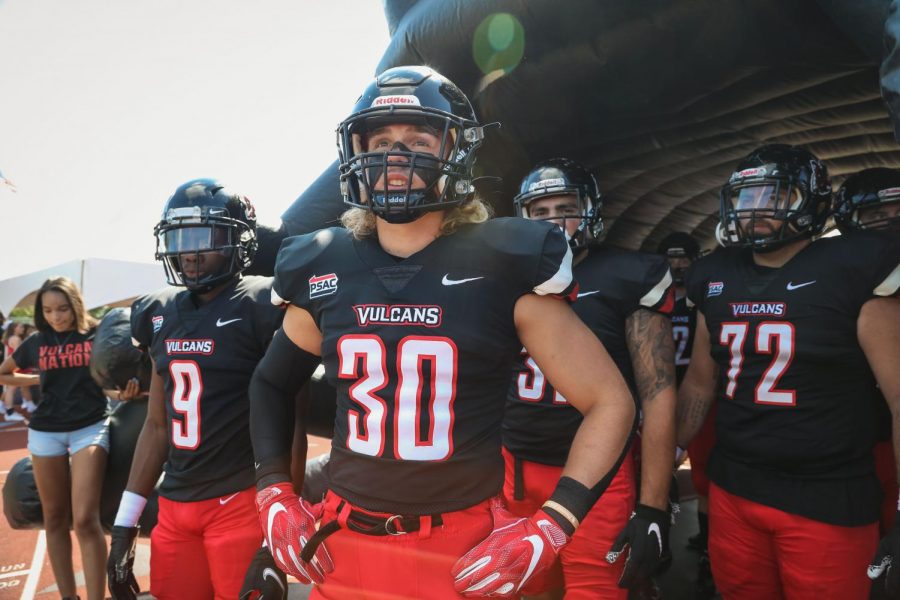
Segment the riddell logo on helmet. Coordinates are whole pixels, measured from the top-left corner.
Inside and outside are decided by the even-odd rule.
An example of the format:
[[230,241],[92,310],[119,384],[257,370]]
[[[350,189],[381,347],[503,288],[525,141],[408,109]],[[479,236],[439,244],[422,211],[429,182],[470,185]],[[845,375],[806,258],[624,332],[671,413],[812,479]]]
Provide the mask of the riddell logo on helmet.
[[375,98],[371,106],[373,107],[389,105],[397,105],[420,106],[420,100],[414,95],[394,95],[390,96],[382,96]]
[[764,167],[759,167],[755,168],[751,168],[732,173],[731,180],[744,179],[744,178],[764,176],[767,172]]
[[564,179],[560,178],[550,178],[531,183],[529,186],[529,191],[533,191],[537,189],[547,188],[554,187],[564,187],[565,183]]
[[900,187],[893,187],[878,191],[877,195],[880,199],[888,196],[895,196],[900,195]]

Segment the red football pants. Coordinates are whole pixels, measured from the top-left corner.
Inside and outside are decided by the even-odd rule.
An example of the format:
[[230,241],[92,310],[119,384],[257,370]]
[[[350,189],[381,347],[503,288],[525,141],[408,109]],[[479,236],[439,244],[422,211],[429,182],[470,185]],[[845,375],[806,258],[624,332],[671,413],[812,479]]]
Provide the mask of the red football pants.
[[[324,543],[333,560],[335,569],[325,576],[325,584],[314,586],[310,599],[345,600],[455,600],[464,598],[454,591],[451,569],[457,560],[489,535],[493,528],[488,499],[465,510],[442,514],[443,525],[403,535],[369,536],[346,529],[341,529],[325,539]],[[341,498],[329,490],[326,495],[326,504],[322,524],[337,519],[336,508]]]
[[150,566],[151,594],[159,600],[208,600],[237,600],[249,564],[262,543],[262,533],[259,526],[254,487],[232,495],[195,502],[176,502],[159,497],[158,523],[151,533],[151,549]]
[[[564,583],[566,600],[591,599],[627,599],[629,590],[619,588],[617,583],[624,569],[624,557],[612,566],[604,558],[628,520],[635,505],[635,483],[632,453],[628,452],[619,470],[609,486],[576,531],[571,542],[563,549],[552,573],[548,574],[546,589],[560,588]],[[525,518],[533,515],[552,494],[562,473],[563,468],[526,461],[521,462],[524,500],[514,500],[514,458],[504,447],[505,470],[504,499],[510,511]]]
[[864,600],[869,597],[870,581],[865,572],[878,544],[878,523],[859,527],[845,527],[827,524],[756,503],[731,494],[712,483],[710,491],[709,519],[710,523],[709,553],[715,583],[724,600]]
[[698,495],[708,498],[710,482],[706,474],[708,461],[715,442],[715,425],[716,405],[714,402],[701,428],[686,448],[690,460],[691,470],[691,478],[693,486]]
[[881,484],[884,495],[881,506],[880,532],[883,536],[893,527],[898,507],[897,498],[898,483],[897,478],[893,445],[891,441],[884,441],[876,444],[874,448],[876,474]]

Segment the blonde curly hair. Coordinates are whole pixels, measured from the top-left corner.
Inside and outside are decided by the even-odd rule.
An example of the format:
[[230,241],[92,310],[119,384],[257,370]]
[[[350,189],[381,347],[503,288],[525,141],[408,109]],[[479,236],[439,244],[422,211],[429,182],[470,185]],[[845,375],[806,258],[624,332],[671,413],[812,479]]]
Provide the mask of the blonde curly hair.
[[[477,197],[465,203],[455,206],[445,211],[440,231],[441,236],[451,234],[462,225],[480,223],[484,222],[491,218],[492,212],[490,207]],[[362,239],[374,234],[376,227],[376,218],[373,212],[367,209],[354,207],[345,211],[340,217],[341,223],[351,234],[356,239]]]

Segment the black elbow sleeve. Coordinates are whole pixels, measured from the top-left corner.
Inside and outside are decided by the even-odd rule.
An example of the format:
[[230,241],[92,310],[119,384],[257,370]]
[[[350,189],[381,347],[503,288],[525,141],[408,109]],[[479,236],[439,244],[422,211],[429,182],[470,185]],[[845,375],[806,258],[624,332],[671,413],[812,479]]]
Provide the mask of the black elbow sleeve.
[[292,342],[280,328],[276,333],[265,354],[258,364],[252,376],[249,388],[250,414],[250,431],[256,465],[256,476],[258,484],[263,478],[290,481],[291,450],[294,430],[295,396],[310,378],[320,363],[320,357],[305,351]]

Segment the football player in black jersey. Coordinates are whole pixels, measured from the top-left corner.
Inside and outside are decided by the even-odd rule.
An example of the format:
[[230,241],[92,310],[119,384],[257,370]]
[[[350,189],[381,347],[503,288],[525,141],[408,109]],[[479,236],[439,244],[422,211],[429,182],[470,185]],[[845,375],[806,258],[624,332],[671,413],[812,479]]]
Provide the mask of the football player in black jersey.
[[687,443],[700,428],[710,405],[716,402],[716,440],[707,470],[711,480],[709,549],[716,586],[725,598],[867,598],[870,583],[863,573],[875,552],[880,491],[873,464],[877,380],[896,415],[900,406],[900,300],[894,297],[900,286],[900,241],[874,232],[811,240],[823,227],[832,191],[825,166],[804,148],[775,144],[761,147],[742,160],[721,192],[720,236],[726,247],[695,263],[687,278],[688,298],[699,308],[691,363],[679,392],[679,443]]
[[[624,251],[595,243],[602,228],[600,194],[593,176],[581,164],[563,157],[539,162],[523,179],[515,203],[517,213],[526,219],[548,221],[563,228],[574,251],[574,274],[581,287],[573,309],[604,345],[639,402],[643,414],[641,499],[635,508],[635,481],[633,460],[629,454],[603,498],[594,507],[568,547],[560,554],[561,573],[548,578],[547,588],[558,588],[564,581],[566,598],[628,598],[627,588],[645,583],[668,553],[668,491],[673,463],[675,388],[670,313],[673,307],[672,277],[665,259],[656,255]],[[582,416],[547,380],[528,352],[523,351],[512,377],[503,424],[503,440],[506,469],[504,496],[513,512],[527,517],[549,497],[558,480]],[[616,560],[630,543],[628,560]]]
[[[467,98],[453,83],[427,67],[389,68],[364,90],[350,117],[339,126],[342,192],[349,208],[342,220],[347,229],[331,228],[285,240],[277,259],[274,291],[289,304],[283,325],[257,369],[251,387],[251,430],[257,463],[259,519],[277,564],[302,580],[316,582],[311,598],[401,598],[518,597],[556,558],[616,471],[625,453],[635,411],[627,388],[601,344],[560,298],[575,295],[570,248],[558,226],[512,218],[488,220],[486,207],[473,196],[473,164],[484,135]],[[562,478],[551,498],[529,518],[518,518],[505,510],[498,497],[503,483],[500,428],[509,373],[523,343],[584,418]],[[329,470],[329,489],[323,502],[295,496],[289,485],[292,398],[322,358],[327,379],[337,388],[337,412]]]
[[[675,293],[675,304],[672,314],[672,329],[675,346],[675,364],[676,380],[679,386],[689,365],[696,319],[696,307],[688,304],[685,282],[686,274],[692,263],[700,257],[700,247],[696,240],[686,232],[673,232],[665,237],[658,246],[658,253],[667,257],[673,277]],[[688,547],[701,553],[698,563],[697,588],[698,597],[712,596],[714,589],[707,551],[708,539],[708,508],[709,480],[706,474],[706,467],[714,439],[715,408],[709,412],[703,425],[686,449],[676,449],[676,462],[680,462],[685,450],[690,458],[691,479],[697,498],[698,533],[688,538]]]
[[[114,523],[108,571],[109,586],[114,599],[134,598],[138,590],[132,571],[137,523],[148,496],[161,476],[158,521],[151,533],[150,579],[152,596],[161,599],[237,599],[248,567],[260,570],[259,583],[271,585],[266,598],[286,598],[286,581],[261,548],[262,537],[256,516],[253,459],[249,436],[247,391],[252,373],[284,316],[282,311],[270,303],[272,278],[243,277],[240,272],[252,263],[256,247],[256,217],[250,201],[213,180],[199,179],[182,184],[165,204],[161,221],[156,225],[157,257],[163,264],[171,287],[138,299],[132,307],[132,335],[150,354],[153,364],[147,417],[137,443],[129,479]],[[248,584],[254,584],[254,573],[248,573]]]

